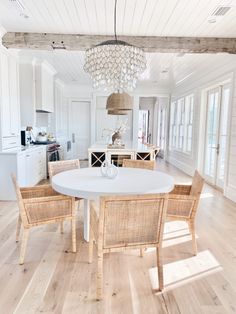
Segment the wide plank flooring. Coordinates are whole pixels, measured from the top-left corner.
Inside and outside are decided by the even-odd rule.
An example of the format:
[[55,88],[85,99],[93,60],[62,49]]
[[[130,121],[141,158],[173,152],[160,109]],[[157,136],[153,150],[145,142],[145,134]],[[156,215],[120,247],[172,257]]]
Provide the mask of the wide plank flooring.
[[[77,230],[77,254],[71,253],[70,223],[66,224],[64,234],[60,234],[58,225],[49,225],[32,229],[28,244],[25,262],[23,266],[18,266],[19,248],[20,243],[15,243],[16,222],[18,211],[16,202],[0,202],[0,314],[21,313],[89,313],[93,314],[98,313],[181,313],[185,314],[196,313],[236,313],[236,204],[223,197],[219,191],[205,185],[197,216],[197,236],[199,255],[193,256],[189,233],[186,224],[181,222],[167,222],[165,228],[163,255],[165,289],[163,293],[154,293],[158,285],[156,263],[156,255],[154,250],[147,250],[143,258],[139,258],[139,251],[128,251],[124,253],[113,253],[105,255],[104,264],[104,300],[99,302],[95,301],[96,276],[96,256],[92,265],[88,263],[88,245],[83,239],[83,225],[82,208],[78,211]],[[175,177],[176,183],[190,183],[192,179],[171,165],[158,160],[158,168],[169,173]]]

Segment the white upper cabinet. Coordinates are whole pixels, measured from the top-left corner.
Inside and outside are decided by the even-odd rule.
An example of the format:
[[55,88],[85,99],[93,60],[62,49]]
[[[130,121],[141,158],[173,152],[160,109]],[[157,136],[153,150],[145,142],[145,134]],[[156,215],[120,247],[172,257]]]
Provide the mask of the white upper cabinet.
[[56,73],[54,69],[46,62],[41,62],[34,60],[20,59],[20,98],[21,120],[21,126],[36,126],[36,111],[43,112],[54,112],[54,76]]
[[12,136],[11,135],[11,125],[10,106],[9,79],[8,58],[8,57],[7,53],[3,50],[0,51],[1,63],[1,133],[2,137]]
[[30,126],[34,126],[36,122],[35,96],[34,75],[34,69],[31,61],[21,61],[19,65],[19,70],[20,92],[20,104],[21,126],[23,127]]
[[54,112],[54,76],[56,72],[50,65],[45,62],[41,62],[43,63],[36,63],[35,66],[35,73],[36,95],[36,111]]
[[18,60],[16,56],[12,55],[6,50],[0,46],[0,113],[1,117],[0,124],[0,150],[16,147],[20,145],[19,137],[20,133],[19,93],[19,89],[18,85],[19,83]]
[[10,55],[8,64],[9,68],[9,90],[10,110],[10,123],[11,135],[18,135],[20,132],[20,118],[19,97],[19,74],[18,61],[15,57],[11,56]]

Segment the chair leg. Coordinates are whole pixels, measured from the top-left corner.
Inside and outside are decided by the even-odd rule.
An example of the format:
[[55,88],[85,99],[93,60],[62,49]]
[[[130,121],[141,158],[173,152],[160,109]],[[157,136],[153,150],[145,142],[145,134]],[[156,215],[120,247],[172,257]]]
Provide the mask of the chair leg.
[[197,247],[196,235],[195,230],[195,225],[194,221],[190,221],[189,223],[189,227],[192,238],[193,248],[193,254],[196,255],[197,255],[198,252]]
[[63,221],[61,221],[60,224],[60,231],[62,235],[64,232],[64,228]]
[[142,248],[140,248],[140,257],[143,257],[144,249]]
[[26,250],[28,239],[29,233],[29,229],[25,229],[24,227],[23,232],[22,241],[21,245],[20,254],[20,259],[19,263],[20,265],[24,264],[24,262]]
[[20,241],[19,240],[19,236],[20,234],[21,224],[22,222],[20,214],[19,214],[17,223],[16,238],[16,242]]
[[93,261],[93,254],[94,238],[93,233],[91,227],[90,228],[89,243],[89,263],[92,263]]
[[156,246],[157,262],[158,277],[159,283],[159,290],[162,291],[164,287],[163,269],[162,259],[161,250],[157,247]]
[[72,252],[75,253],[76,253],[76,219],[74,216],[71,221],[71,225],[72,239]]
[[100,251],[98,247],[98,256],[97,273],[97,300],[101,300],[103,297],[103,253],[101,249]]

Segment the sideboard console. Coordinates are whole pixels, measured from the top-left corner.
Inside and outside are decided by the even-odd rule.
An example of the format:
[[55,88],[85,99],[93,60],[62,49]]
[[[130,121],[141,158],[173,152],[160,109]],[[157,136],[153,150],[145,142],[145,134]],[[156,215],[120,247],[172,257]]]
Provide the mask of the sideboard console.
[[155,157],[155,149],[151,147],[147,147],[146,145],[139,145],[135,148],[127,146],[128,147],[122,148],[111,148],[106,145],[99,144],[95,144],[88,149],[89,161],[89,166],[92,167],[100,167],[103,161],[106,159],[111,162],[113,161],[115,166],[122,166],[123,160],[124,159],[150,160],[153,160]]

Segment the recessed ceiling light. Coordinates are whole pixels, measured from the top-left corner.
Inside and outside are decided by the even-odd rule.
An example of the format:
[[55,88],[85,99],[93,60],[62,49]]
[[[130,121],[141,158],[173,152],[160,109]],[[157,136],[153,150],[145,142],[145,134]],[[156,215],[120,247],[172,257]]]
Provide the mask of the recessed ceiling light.
[[30,18],[29,17],[28,15],[24,13],[20,13],[20,17],[22,17],[26,19]]
[[175,56],[177,57],[181,57],[185,56],[185,53],[183,52],[181,53],[179,53]]
[[208,23],[212,23],[210,24],[216,23],[216,19],[214,18],[209,18],[208,21]]
[[23,0],[9,0],[10,2],[11,3],[12,3],[16,11],[19,13],[20,17],[22,17],[26,19],[29,18],[29,15],[28,15],[25,7],[22,1]]
[[169,69],[167,68],[165,68],[160,72],[164,74],[169,72]]

